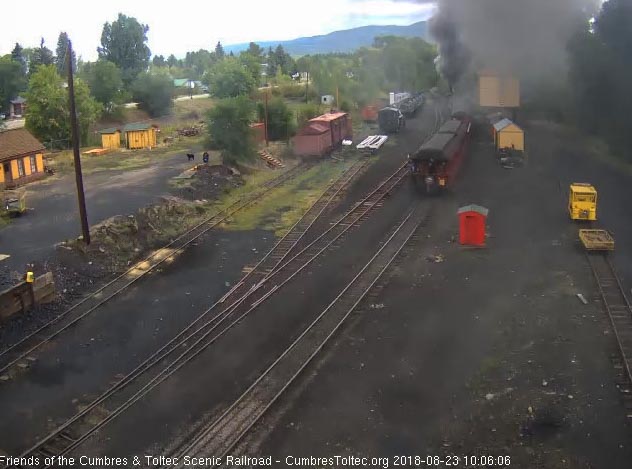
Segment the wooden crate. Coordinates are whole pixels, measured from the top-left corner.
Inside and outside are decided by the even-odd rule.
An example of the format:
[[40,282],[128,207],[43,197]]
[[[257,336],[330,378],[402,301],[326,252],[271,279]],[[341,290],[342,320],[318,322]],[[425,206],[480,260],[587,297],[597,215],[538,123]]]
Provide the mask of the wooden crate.
[[579,232],[579,237],[586,250],[593,251],[614,251],[615,243],[614,239],[608,231],[600,229],[581,229]]

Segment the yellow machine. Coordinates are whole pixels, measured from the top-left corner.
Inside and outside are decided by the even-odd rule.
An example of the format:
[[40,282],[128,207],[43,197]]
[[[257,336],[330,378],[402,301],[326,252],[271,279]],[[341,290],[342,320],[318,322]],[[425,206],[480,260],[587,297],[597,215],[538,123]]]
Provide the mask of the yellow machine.
[[26,190],[24,188],[16,190],[5,190],[3,194],[3,208],[6,213],[10,216],[16,216],[20,215],[26,211]]
[[573,220],[579,220],[594,221],[598,218],[596,217],[597,209],[597,191],[593,186],[587,183],[572,183],[570,187],[568,207],[570,218]]

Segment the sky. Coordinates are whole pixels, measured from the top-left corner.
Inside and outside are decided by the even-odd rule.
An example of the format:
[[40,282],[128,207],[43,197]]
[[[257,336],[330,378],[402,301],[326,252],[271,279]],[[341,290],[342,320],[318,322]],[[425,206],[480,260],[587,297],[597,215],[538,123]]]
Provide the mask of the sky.
[[28,21],[5,21],[0,31],[0,55],[9,54],[17,41],[24,47],[36,47],[42,36],[48,48],[54,51],[59,31],[67,31],[72,41],[75,52],[85,60],[96,60],[103,23],[115,21],[119,12],[136,17],[140,22],[149,26],[148,44],[153,54],[167,56],[172,53],[181,58],[186,52],[202,48],[213,49],[218,40],[227,45],[252,41],[283,40],[329,33],[333,31],[374,24],[387,24],[406,25],[429,18],[435,9],[434,3],[427,0],[321,0],[312,3],[299,0],[232,0],[228,1],[198,0],[179,1],[119,0],[96,1],[92,0],[23,0],[2,3],[2,17],[14,19],[28,17]]

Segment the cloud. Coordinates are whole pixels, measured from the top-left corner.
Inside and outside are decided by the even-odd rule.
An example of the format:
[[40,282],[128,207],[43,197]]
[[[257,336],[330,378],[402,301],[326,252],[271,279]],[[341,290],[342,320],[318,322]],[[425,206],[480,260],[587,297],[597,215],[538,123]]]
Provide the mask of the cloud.
[[61,0],[25,0],[21,2],[7,2],[3,7],[3,18],[22,18],[25,8],[38,13],[29,17],[29,27],[25,28],[20,22],[11,21],[5,22],[0,40],[0,54],[10,53],[16,41],[27,47],[35,47],[43,36],[49,48],[54,49],[60,31],[68,32],[76,51],[85,59],[94,60],[104,22],[115,20],[119,12],[136,17],[140,22],[149,25],[149,46],[153,53],[167,55],[173,53],[181,58],[188,51],[203,48],[212,49],[218,40],[225,44],[269,40],[284,40],[327,33],[335,30],[371,24],[406,24],[425,19],[434,11],[432,2],[400,0],[322,0],[308,12],[304,5],[293,0],[276,0],[270,3],[257,0],[232,0],[228,2],[210,2],[206,0],[190,0],[173,9],[156,8],[155,0],[110,0],[104,2]]

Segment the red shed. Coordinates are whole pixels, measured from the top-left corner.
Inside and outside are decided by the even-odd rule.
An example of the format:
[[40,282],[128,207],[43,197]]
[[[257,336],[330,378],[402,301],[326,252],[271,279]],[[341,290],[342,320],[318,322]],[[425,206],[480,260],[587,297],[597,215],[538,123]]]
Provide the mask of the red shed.
[[473,204],[462,207],[458,210],[459,224],[460,231],[459,238],[460,245],[480,246],[484,246],[486,239],[486,222],[489,209]]
[[331,146],[335,147],[341,144],[344,139],[350,139],[352,136],[352,122],[350,116],[344,112],[331,112],[314,118],[309,121],[311,123],[317,123],[326,126],[331,131]]
[[253,133],[254,137],[256,143],[261,143],[265,141],[265,124],[261,122],[257,123],[253,123],[249,125]]
[[328,126],[318,122],[309,122],[306,126],[301,129],[293,139],[293,149],[295,154],[299,156],[321,156],[332,150],[331,137],[331,132]]

